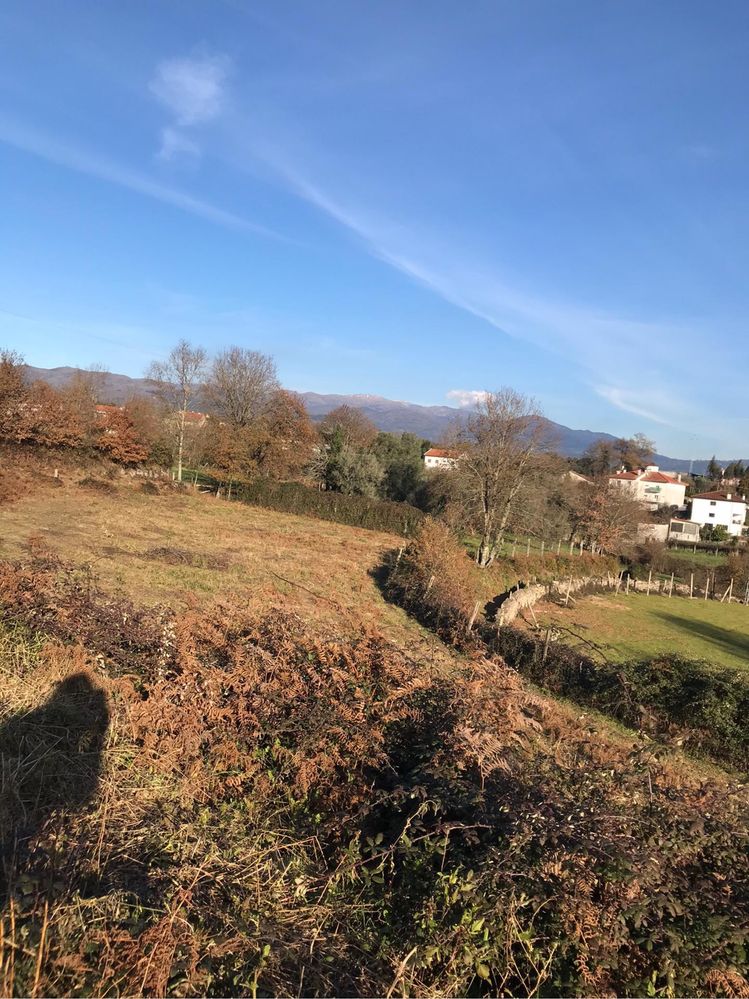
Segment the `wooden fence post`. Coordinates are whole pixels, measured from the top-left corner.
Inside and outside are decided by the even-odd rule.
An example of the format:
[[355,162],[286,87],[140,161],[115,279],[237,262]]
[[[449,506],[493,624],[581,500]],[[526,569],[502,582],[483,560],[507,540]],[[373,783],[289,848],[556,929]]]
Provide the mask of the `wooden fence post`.
[[629,595],[630,583],[630,577],[631,576],[627,575],[625,591],[625,595]]
[[472,629],[477,615],[480,607],[480,601],[476,601],[475,605],[468,624],[468,632],[470,633]]
[[669,599],[672,596],[674,580],[674,573],[672,570],[670,581],[669,592],[668,597],[669,595]]
[[544,553],[545,543],[543,539],[541,542],[541,556],[543,559]]
[[549,646],[550,642],[551,628],[547,627],[544,646],[542,660],[543,663],[545,663],[548,655]]
[[649,571],[649,573],[647,585],[647,591],[646,595],[649,596],[650,594],[651,585],[652,579],[652,567]]
[[704,594],[704,600],[707,601],[708,597],[710,577],[710,574],[708,570],[706,577],[705,589]]
[[528,535],[527,540],[527,549],[526,553],[528,557],[530,554],[530,538]]
[[693,597],[694,581],[694,574],[692,571],[690,574],[690,599],[694,598]]
[[559,555],[561,550],[561,539],[559,539],[557,549],[557,555]]
[[569,602],[571,587],[572,579],[571,575],[568,580],[567,590],[565,600],[565,607],[567,607]]

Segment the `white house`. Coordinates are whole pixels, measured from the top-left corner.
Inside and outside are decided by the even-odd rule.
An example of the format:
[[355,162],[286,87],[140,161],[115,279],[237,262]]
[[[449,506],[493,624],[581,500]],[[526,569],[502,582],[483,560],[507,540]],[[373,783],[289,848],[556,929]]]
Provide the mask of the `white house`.
[[459,457],[458,452],[449,449],[431,448],[424,453],[424,463],[426,468],[439,468],[443,469],[453,467],[456,463]]
[[644,470],[630,471],[620,471],[609,476],[610,484],[629,492],[633,498],[643,503],[651,510],[669,506],[682,507],[685,501],[686,483],[681,481],[681,474],[671,475],[660,471],[658,465],[649,465]]
[[691,501],[690,520],[702,526],[724,526],[730,535],[741,536],[746,522],[747,503],[744,496],[739,496],[730,492],[719,492],[715,491],[695,495]]

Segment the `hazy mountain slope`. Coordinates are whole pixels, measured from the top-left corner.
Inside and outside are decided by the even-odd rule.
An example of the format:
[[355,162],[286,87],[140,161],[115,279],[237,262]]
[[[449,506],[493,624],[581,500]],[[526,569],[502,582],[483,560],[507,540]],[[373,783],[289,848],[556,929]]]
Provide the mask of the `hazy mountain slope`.
[[[369,395],[322,394],[307,392],[300,393],[313,419],[320,419],[331,410],[343,404],[360,409],[379,429],[394,432],[410,432],[437,443],[464,415],[464,411],[450,406],[426,406]],[[101,402],[121,403],[135,394],[154,394],[154,384],[148,380],[134,378],[114,373],[106,373],[102,378]],[[611,434],[583,429],[574,429],[549,421],[560,452],[571,457],[579,456],[596,440],[615,440]],[[45,369],[28,366],[27,371],[30,380],[43,379],[57,388],[66,385],[77,369],[70,367]],[[653,460],[663,468],[678,471],[689,471],[690,461],[657,454]],[[707,460],[693,462],[694,471],[704,471]]]

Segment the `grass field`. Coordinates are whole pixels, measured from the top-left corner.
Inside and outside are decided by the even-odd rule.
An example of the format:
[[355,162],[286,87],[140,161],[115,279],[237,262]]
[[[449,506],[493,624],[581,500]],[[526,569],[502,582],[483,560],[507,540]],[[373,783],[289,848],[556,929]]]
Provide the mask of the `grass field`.
[[728,555],[724,552],[716,552],[701,550],[693,551],[693,549],[688,547],[683,548],[673,547],[668,550],[669,555],[675,558],[691,563],[713,568],[726,565],[728,561]]
[[427,645],[438,658],[442,650],[437,640],[399,609],[383,600],[373,575],[385,552],[402,545],[404,540],[395,536],[218,500],[210,495],[167,491],[155,496],[142,493],[138,482],[120,479],[112,495],[79,486],[71,475],[61,489],[45,486],[0,509],[0,559],[21,556],[33,536],[40,539],[65,561],[90,565],[105,589],[120,589],[138,603],[182,605],[233,595],[259,611],[278,606],[300,613],[307,620],[342,630],[364,626],[385,630],[396,641],[415,650]]
[[609,659],[620,660],[648,657],[665,652],[678,654],[687,658],[704,659],[716,665],[749,670],[749,607],[742,605],[645,595],[588,596],[567,608],[543,605],[535,610],[540,625],[554,624],[572,633],[565,632],[563,640],[573,644],[595,643]]

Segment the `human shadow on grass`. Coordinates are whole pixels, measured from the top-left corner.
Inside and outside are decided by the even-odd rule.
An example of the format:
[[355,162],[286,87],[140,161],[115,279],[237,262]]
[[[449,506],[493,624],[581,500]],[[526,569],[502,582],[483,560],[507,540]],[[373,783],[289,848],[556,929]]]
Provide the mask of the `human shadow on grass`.
[[4,904],[13,888],[14,877],[28,851],[29,843],[47,819],[55,812],[71,813],[79,810],[95,796],[99,785],[104,742],[109,722],[109,712],[105,695],[84,672],[69,676],[59,683],[46,701],[36,709],[15,714],[0,727],[0,905]]
[[735,657],[744,659],[749,667],[749,633],[728,629],[700,620],[689,620],[677,615],[664,612],[656,611],[655,616],[677,628],[714,645],[718,649]]

